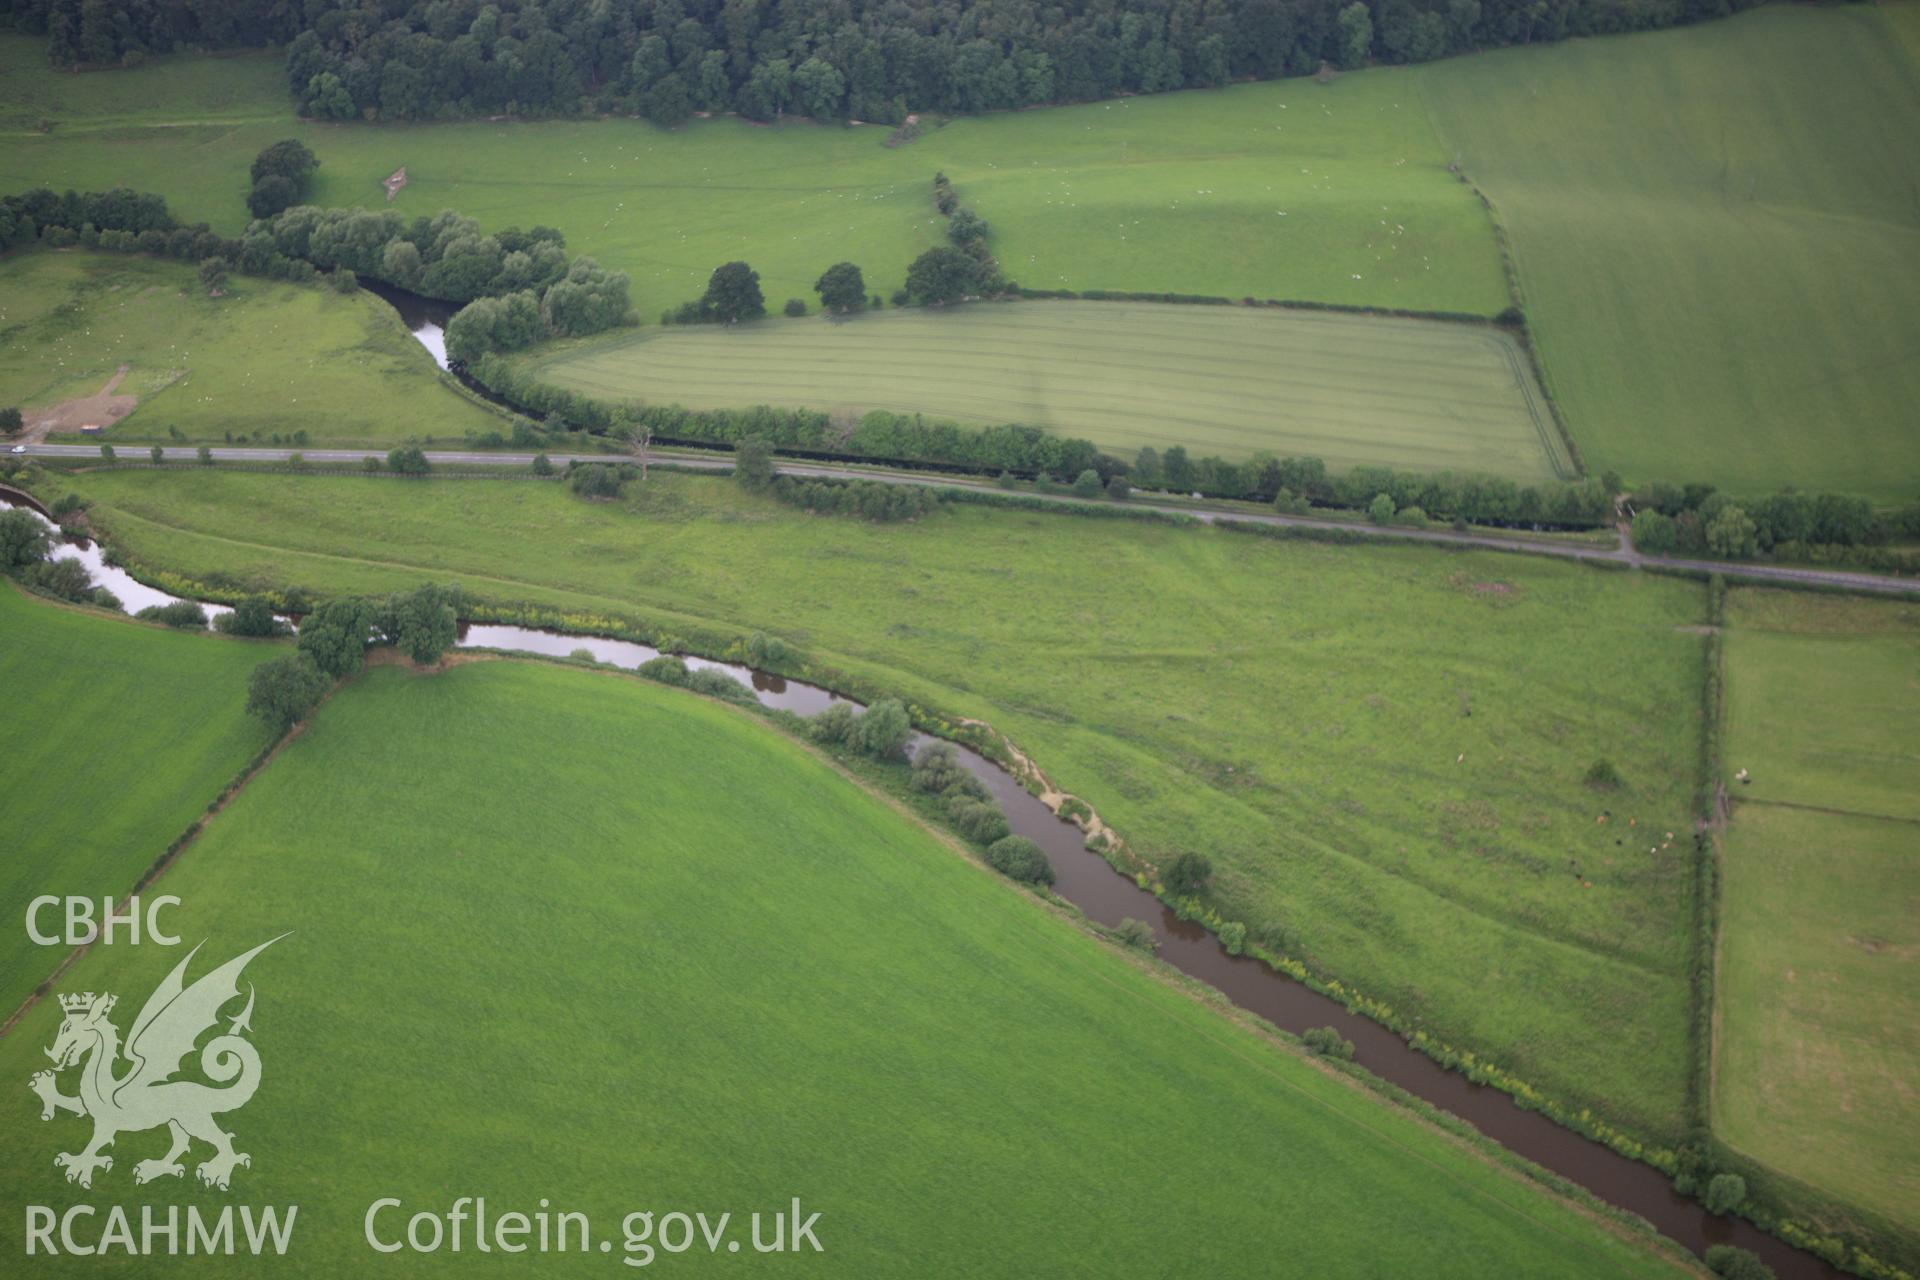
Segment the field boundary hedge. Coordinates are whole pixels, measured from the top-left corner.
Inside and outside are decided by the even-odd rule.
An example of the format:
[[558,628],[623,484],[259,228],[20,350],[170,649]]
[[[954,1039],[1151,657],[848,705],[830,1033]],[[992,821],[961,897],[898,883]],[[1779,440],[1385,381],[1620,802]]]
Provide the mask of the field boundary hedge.
[[1492,226],[1517,323],[1511,327],[1518,343],[1526,354],[1545,401],[1549,415],[1577,475],[1584,476],[1588,473],[1584,458],[1566,420],[1543,361],[1533,340],[1524,290],[1506,227],[1497,207],[1491,198],[1465,171],[1458,163],[1448,166],[1480,202]]
[[[1421,320],[1486,327],[1504,328],[1499,319],[1478,313],[1328,302],[1302,299],[1263,299],[1248,295],[1239,298],[1163,291],[1120,290],[1096,288],[1077,291],[1069,289],[1036,289],[1013,285],[1007,293],[1021,299],[1038,301],[1059,300],[1134,302],[1211,306],[1241,306],[1259,309],[1286,309]],[[1006,296],[990,300],[1006,301]]]
[[1689,1059],[1686,1111],[1690,1128],[1700,1134],[1711,1134],[1711,1100],[1714,1075],[1718,894],[1718,853],[1722,798],[1719,790],[1722,714],[1722,628],[1726,583],[1717,573],[1708,580],[1705,616],[1707,633],[1703,638],[1703,677],[1700,703],[1701,739],[1696,788],[1696,823],[1694,860],[1694,928],[1688,963],[1690,1002]]

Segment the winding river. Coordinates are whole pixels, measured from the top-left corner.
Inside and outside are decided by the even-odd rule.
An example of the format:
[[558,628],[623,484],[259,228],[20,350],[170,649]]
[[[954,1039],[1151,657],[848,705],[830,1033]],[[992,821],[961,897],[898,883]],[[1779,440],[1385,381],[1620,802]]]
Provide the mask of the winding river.
[[[1698,1255],[1714,1244],[1734,1244],[1758,1254],[1784,1280],[1829,1280],[1842,1274],[1824,1261],[1768,1234],[1743,1219],[1711,1215],[1697,1202],[1679,1194],[1663,1174],[1518,1105],[1507,1094],[1438,1065],[1392,1031],[1249,957],[1230,955],[1202,925],[1184,920],[1084,845],[1081,829],[1055,814],[1001,767],[969,748],[955,744],[964,767],[987,786],[1007,816],[1014,833],[1033,839],[1046,853],[1056,873],[1054,891],[1100,924],[1115,926],[1128,917],[1148,922],[1159,942],[1158,958],[1225,994],[1233,1003],[1292,1033],[1329,1025],[1355,1044],[1355,1060],[1372,1073],[1465,1120],[1503,1146],[1648,1222]],[[458,647],[565,657],[584,650],[599,662],[630,670],[661,653],[650,646],[618,639],[477,622],[460,625]],[[831,690],[732,664],[685,656],[688,667],[723,670],[751,689],[759,703],[809,717],[847,699]],[[79,558],[130,612],[175,600],[105,563],[98,545],[67,537],[54,556]],[[46,516],[25,494],[0,492],[0,510],[18,504]],[[909,744],[915,752],[934,739],[917,732]]]

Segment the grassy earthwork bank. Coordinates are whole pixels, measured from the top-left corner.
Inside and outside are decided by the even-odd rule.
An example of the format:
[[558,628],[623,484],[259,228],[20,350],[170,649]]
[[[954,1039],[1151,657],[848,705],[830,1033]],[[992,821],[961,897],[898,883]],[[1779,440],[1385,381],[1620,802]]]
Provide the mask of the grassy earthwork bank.
[[891,293],[918,252],[946,239],[928,184],[943,169],[993,228],[993,247],[1010,276],[1031,287],[1125,289],[1286,298],[1492,315],[1508,304],[1496,243],[1478,201],[1449,174],[1408,75],[1353,75],[1329,85],[1292,81],[957,120],[897,149],[885,146],[890,128],[698,121],[671,132],[633,119],[372,127],[295,122],[274,53],[205,60],[169,57],[130,71],[75,77],[46,68],[43,40],[0,36],[0,71],[10,88],[0,118],[0,190],[130,187],[163,193],[177,216],[234,234],[246,224],[247,167],[259,149],[287,135],[303,139],[320,158],[312,202],[385,206],[382,180],[404,165],[410,181],[391,206],[410,216],[452,207],[491,226],[547,224],[565,231],[570,248],[632,275],[635,306],[647,319],[698,294],[714,265],[743,256],[759,270],[770,298],[807,297],[821,270],[842,259],[860,263],[874,292]]
[[1446,151],[1488,193],[1504,223],[1548,379],[1590,467],[1635,478],[1704,478],[1731,492],[1760,492],[1788,484],[1910,501],[1920,472],[1920,440],[1910,412],[1920,395],[1920,213],[1913,200],[1920,73],[1912,32],[1920,23],[1920,5],[1771,6],[1707,25],[1455,59],[1421,68],[1420,87]]
[[[1687,964],[1692,879],[1686,849],[1698,730],[1701,589],[1693,584],[1487,553],[1273,541],[1223,531],[955,507],[916,524],[882,526],[802,514],[714,478],[658,475],[617,503],[582,503],[556,484],[330,479],[197,471],[88,473],[65,480],[94,502],[89,516],[141,564],[198,578],[369,594],[450,577],[479,599],[620,620],[672,648],[676,636],[768,630],[801,649],[812,667],[1001,729],[1155,862],[1198,849],[1219,867],[1211,903],[1225,917],[1286,930],[1289,952],[1390,1006],[1409,1025],[1475,1051],[1552,1095],[1590,1104],[1637,1132],[1664,1138],[1682,1129],[1687,1075]],[[1613,761],[1625,786],[1599,793],[1583,780],[1597,759]]]
[[[0,860],[0,906],[9,925],[0,935],[0,1021],[7,1017],[64,956],[67,948],[34,945],[25,928],[28,903],[40,895],[92,897],[97,917],[101,897],[120,897],[267,743],[266,732],[242,710],[251,668],[280,651],[271,643],[183,633],[29,597],[10,582],[0,581],[0,752],[8,773],[0,801],[8,856]],[[39,918],[43,933],[64,932],[60,910],[48,909]]]
[[1740,590],[1728,597],[1724,758],[1728,770],[1748,769],[1751,783],[1727,777],[1733,816],[1724,840],[1718,1030],[1713,1120],[1716,1135],[1751,1158],[1913,1230],[1920,1227],[1920,1181],[1910,1157],[1920,1139],[1920,1100],[1915,1097],[1913,1066],[1920,1054],[1920,871],[1914,852],[1920,836],[1920,607],[1896,602],[1836,601],[1772,591]]
[[73,250],[24,252],[0,262],[0,404],[24,406],[30,427],[43,412],[73,399],[95,396],[123,365],[127,369],[114,394],[135,396],[139,402],[125,419],[102,418],[107,443],[171,441],[170,427],[190,441],[219,443],[230,435],[264,441],[305,430],[315,441],[388,445],[413,436],[451,438],[501,427],[500,416],[439,381],[431,359],[382,300],[365,293],[342,296],[323,285],[293,285],[233,274],[222,297],[209,297],[190,264],[123,254]]
[[1049,301],[882,312],[843,320],[824,317],[624,331],[534,358],[529,371],[542,381],[602,400],[681,404],[694,409],[797,406],[856,417],[869,410],[920,413],[980,425],[1020,422],[1085,439],[1120,456],[1179,443],[1195,454],[1242,460],[1258,452],[1319,456],[1338,472],[1362,464],[1497,474],[1530,484],[1557,478],[1545,445],[1564,450],[1525,353],[1508,333],[1489,326],[1306,311],[1095,301]]
[[[1144,1273],[1268,1274],[1277,1256],[1314,1273],[1660,1275],[1683,1270],[1217,1012],[988,872],[794,743],[732,709],[620,676],[483,660],[427,675],[379,667],[339,693],[224,812],[165,878],[187,937],[209,937],[208,963],[292,929],[247,970],[258,997],[251,1035],[268,1069],[255,1100],[226,1119],[253,1163],[235,1174],[245,1203],[301,1206],[290,1261],[316,1276],[366,1274],[363,1215],[378,1196],[404,1202],[388,1223],[483,1192],[492,1212],[576,1209],[622,1257],[622,1217],[633,1210],[732,1212],[731,1238],[748,1239],[748,1215],[803,1201],[825,1251],[783,1257],[782,1269],[818,1275]],[[8,1199],[56,1206],[115,1195],[160,1134],[123,1135],[91,1193],[66,1185],[47,1155],[77,1140],[78,1121],[8,1124],[0,1138]],[[95,948],[63,985],[120,992],[126,1008],[180,959],[178,951]],[[0,1045],[0,1071],[26,1074],[59,1020],[47,1002]],[[251,1259],[141,1259],[141,1274],[254,1274]],[[612,1261],[597,1251],[545,1254],[542,1273],[605,1274]],[[190,1182],[160,1181],[141,1193],[158,1205],[208,1201]],[[445,1273],[472,1262],[466,1254],[404,1255],[407,1274]],[[38,1261],[49,1274],[99,1270],[99,1259]],[[729,1265],[700,1248],[669,1260],[696,1269]],[[9,1215],[0,1242],[18,1252],[21,1221]]]

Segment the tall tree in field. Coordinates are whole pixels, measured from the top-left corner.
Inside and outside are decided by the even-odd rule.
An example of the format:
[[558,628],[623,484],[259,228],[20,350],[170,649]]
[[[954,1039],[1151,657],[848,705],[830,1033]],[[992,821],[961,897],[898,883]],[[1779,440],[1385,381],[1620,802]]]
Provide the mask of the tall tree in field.
[[269,146],[258,153],[250,168],[250,179],[256,183],[269,176],[286,177],[302,189],[319,163],[317,157],[305,144],[295,139],[285,139]]
[[269,146],[258,153],[251,166],[250,172],[253,188],[246,201],[254,217],[265,219],[302,202],[307,193],[312,172],[318,167],[319,160],[304,143],[294,139],[285,139]]
[[225,260],[217,257],[203,259],[199,266],[199,277],[201,282],[207,289],[210,296],[218,296],[223,293],[227,279],[228,265]]
[[763,316],[765,312],[764,297],[760,288],[758,274],[742,261],[725,263],[712,273],[701,305],[709,314],[726,323]]
[[822,306],[832,312],[841,314],[863,308],[867,299],[866,288],[862,272],[858,266],[849,262],[842,262],[829,267],[816,282],[814,287],[820,298]]

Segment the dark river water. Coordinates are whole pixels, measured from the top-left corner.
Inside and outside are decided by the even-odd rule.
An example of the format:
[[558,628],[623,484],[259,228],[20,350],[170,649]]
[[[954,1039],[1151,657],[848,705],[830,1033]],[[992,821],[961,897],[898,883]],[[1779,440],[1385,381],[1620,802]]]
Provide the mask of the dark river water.
[[430,353],[438,366],[443,369],[449,368],[443,331],[460,304],[425,297],[370,278],[362,278],[361,287],[388,302],[398,313],[410,332]]
[[[1112,926],[1131,916],[1152,926],[1162,960],[1223,992],[1231,1001],[1292,1033],[1329,1025],[1355,1044],[1355,1060],[1373,1073],[1469,1123],[1502,1145],[1651,1224],[1698,1255],[1712,1244],[1733,1244],[1759,1254],[1783,1280],[1839,1277],[1838,1270],[1739,1219],[1708,1214],[1699,1203],[1678,1194],[1663,1174],[1515,1104],[1508,1095],[1438,1065],[1395,1033],[1251,958],[1233,956],[1200,924],[1181,921],[1173,911],[1084,846],[1081,829],[1055,815],[1008,772],[971,749],[955,744],[963,765],[987,786],[1007,816],[1014,833],[1033,839],[1046,852],[1057,876],[1054,891],[1100,923]],[[460,625],[459,647],[567,656],[584,649],[597,661],[632,670],[660,651],[631,641],[477,622]],[[845,698],[826,689],[737,665],[682,655],[688,667],[721,669],[752,689],[760,703],[810,717]],[[54,554],[81,558],[130,611],[176,598],[138,583],[123,571],[104,564],[97,544],[68,540]],[[2,491],[0,505],[38,506],[24,495]],[[917,732],[910,745],[915,752],[934,739]]]

